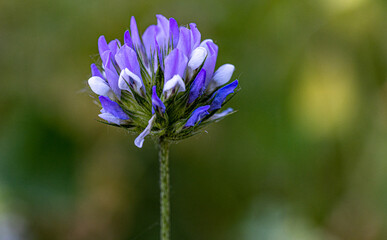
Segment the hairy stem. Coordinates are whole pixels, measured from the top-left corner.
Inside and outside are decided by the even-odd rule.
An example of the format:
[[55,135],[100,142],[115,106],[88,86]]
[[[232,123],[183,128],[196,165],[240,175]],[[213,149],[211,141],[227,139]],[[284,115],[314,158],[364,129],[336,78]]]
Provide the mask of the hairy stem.
[[170,189],[169,182],[169,143],[164,139],[160,137],[159,144],[159,151],[160,173],[160,225],[161,227],[160,232],[161,240],[170,240],[170,210],[169,187]]

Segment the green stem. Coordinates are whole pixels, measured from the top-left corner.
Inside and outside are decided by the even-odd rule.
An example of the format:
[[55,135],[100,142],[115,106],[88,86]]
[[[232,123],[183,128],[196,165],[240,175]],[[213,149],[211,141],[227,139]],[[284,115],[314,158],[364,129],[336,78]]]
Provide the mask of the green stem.
[[161,227],[160,232],[161,240],[170,240],[170,209],[169,190],[170,186],[169,185],[169,143],[164,139],[160,137],[159,144],[159,151],[160,173],[160,215]]

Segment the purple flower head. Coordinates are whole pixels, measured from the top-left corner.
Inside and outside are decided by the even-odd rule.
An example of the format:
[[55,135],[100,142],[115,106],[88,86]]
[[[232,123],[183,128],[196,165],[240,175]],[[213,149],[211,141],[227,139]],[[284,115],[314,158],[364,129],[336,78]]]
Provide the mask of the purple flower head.
[[198,122],[200,125],[201,120],[207,115],[210,113],[208,111],[210,107],[211,106],[207,105],[205,106],[200,107],[196,109],[195,109],[185,125],[185,127],[190,127],[195,126]]
[[[227,110],[221,113],[214,113],[210,118],[204,118],[213,111],[221,108],[228,95],[232,93],[238,84],[238,80],[219,89],[230,80],[234,71],[234,66],[230,64],[223,65],[215,72],[219,47],[210,39],[202,40],[201,34],[196,24],[192,23],[185,27],[179,26],[174,18],[167,18],[161,15],[156,15],[157,23],[148,27],[143,31],[139,30],[134,16],[130,20],[130,29],[124,32],[122,41],[115,39],[107,42],[104,36],[100,36],[98,40],[98,49],[102,64],[99,66],[91,64],[91,76],[88,82],[92,92],[98,96],[102,106],[100,117],[107,122],[123,126],[130,132],[140,133],[135,142],[136,146],[141,147],[147,134],[173,140],[179,140],[190,136],[205,125],[204,123],[227,116],[233,110]],[[158,95],[155,89],[159,90]]]

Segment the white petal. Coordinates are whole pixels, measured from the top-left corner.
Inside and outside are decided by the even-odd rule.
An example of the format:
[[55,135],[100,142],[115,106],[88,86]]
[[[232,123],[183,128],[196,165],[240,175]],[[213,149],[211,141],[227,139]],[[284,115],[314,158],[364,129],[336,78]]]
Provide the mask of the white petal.
[[135,74],[132,72],[127,68],[125,68],[125,69],[121,71],[118,83],[118,85],[120,89],[130,91],[128,84],[130,80],[130,77],[134,82],[134,89],[137,93],[141,94],[141,88],[143,87],[143,83],[140,77]]
[[195,70],[201,66],[204,61],[207,54],[207,50],[203,47],[196,47],[198,48],[194,49],[191,55],[191,58],[188,63],[188,67],[192,70]]
[[165,94],[170,92],[177,88],[177,92],[184,92],[185,90],[185,84],[181,77],[178,75],[174,75],[171,79],[167,81],[164,85],[163,93]]
[[108,84],[105,80],[97,76],[92,76],[88,81],[88,83],[92,91],[97,94],[103,96],[108,96],[109,91],[111,91],[111,89]]
[[103,119],[110,123],[113,123],[119,125],[123,122],[122,120],[116,117],[109,113],[107,113],[103,111],[100,112],[104,112],[98,115],[98,116]]
[[145,138],[151,131],[154,121],[156,117],[156,115],[153,115],[151,119],[148,121],[148,125],[140,135],[136,138],[134,142],[135,144],[138,148],[142,148],[143,143]]
[[209,119],[212,120],[216,120],[224,117],[228,115],[229,114],[234,111],[232,108],[229,108],[225,110],[220,113],[215,114]]
[[203,40],[201,43],[199,47],[203,47],[208,51],[207,41],[208,42],[213,42],[213,40],[211,39],[205,39],[207,40]]
[[207,92],[211,92],[216,88],[227,83],[230,80],[235,69],[234,65],[230,64],[225,64],[218,68],[218,69],[214,74],[212,79],[210,82],[208,87],[207,88]]
[[235,69],[234,65],[230,64],[225,64],[218,68],[213,77],[213,79],[218,85],[218,86],[222,85],[226,83],[230,80]]
[[129,77],[125,72],[125,70],[122,70],[119,77],[118,85],[121,90],[124,90],[131,91],[128,85],[129,83]]

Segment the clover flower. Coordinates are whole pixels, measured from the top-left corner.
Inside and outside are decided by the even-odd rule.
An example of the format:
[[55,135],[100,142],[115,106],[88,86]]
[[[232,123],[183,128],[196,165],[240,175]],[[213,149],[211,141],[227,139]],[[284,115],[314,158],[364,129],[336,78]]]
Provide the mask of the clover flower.
[[161,15],[157,15],[157,24],[149,26],[140,37],[135,18],[131,18],[130,29],[124,33],[123,44],[117,39],[107,42],[104,36],[100,36],[98,40],[98,48],[101,61],[101,65],[91,64],[91,70],[92,76],[88,81],[90,88],[99,98],[102,109],[99,116],[105,123],[125,128],[131,132],[139,134],[135,141],[135,145],[141,148],[147,135],[166,138],[172,141],[184,139],[197,133],[205,126],[234,112],[229,109],[222,113],[217,113],[224,104],[236,91],[238,84],[237,80],[227,85],[231,78],[234,71],[234,65],[226,64],[215,70],[218,52],[218,47],[212,40],[208,39],[201,41],[201,35],[195,23],[179,27],[175,19],[168,19]]
[[137,147],[141,148],[146,136],[151,135],[158,139],[160,166],[160,178],[161,240],[170,240],[169,171],[168,156],[170,142],[181,140],[201,132],[201,129],[210,123],[220,120],[235,111],[231,108],[220,111],[223,106],[236,92],[238,85],[238,80],[229,83],[235,69],[233,65],[229,64],[222,65],[215,71],[218,52],[218,47],[210,38],[202,41],[201,34],[194,23],[179,27],[175,19],[168,19],[161,15],[157,15],[157,24],[149,26],[140,37],[135,18],[131,18],[130,29],[124,33],[123,44],[117,39],[107,42],[104,36],[98,38],[98,47],[101,64],[91,64],[91,70],[92,76],[88,79],[89,86],[98,98],[101,108],[101,112],[98,116],[107,124],[124,128],[139,135],[134,142]]

